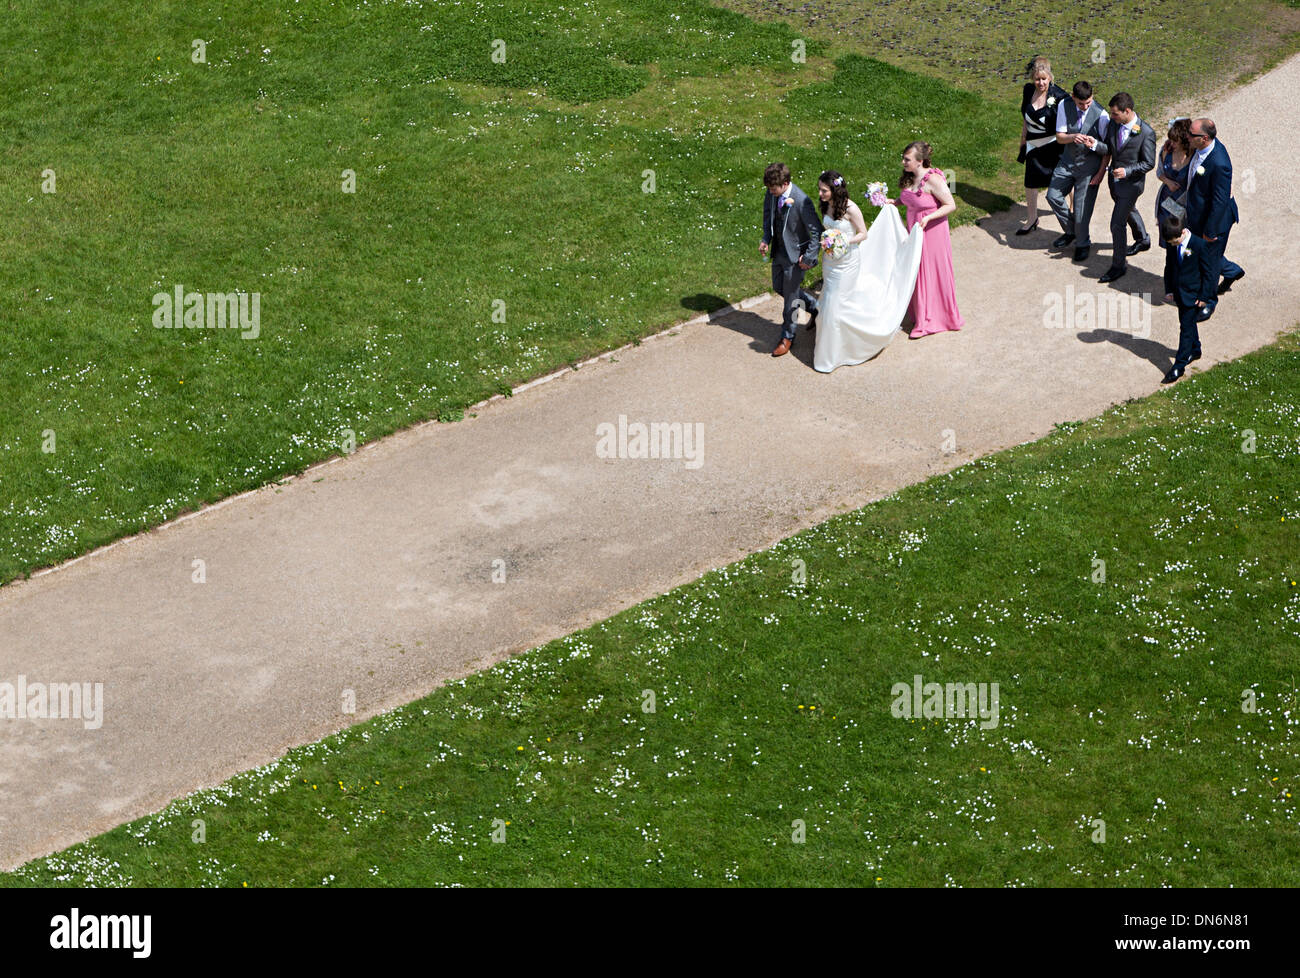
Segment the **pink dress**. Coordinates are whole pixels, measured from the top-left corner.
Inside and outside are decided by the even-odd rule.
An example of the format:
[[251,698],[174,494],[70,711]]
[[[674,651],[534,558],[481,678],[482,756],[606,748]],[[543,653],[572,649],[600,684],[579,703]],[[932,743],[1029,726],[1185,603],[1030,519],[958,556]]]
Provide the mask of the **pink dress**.
[[[927,225],[923,233],[921,260],[914,291],[909,309],[915,324],[910,334],[913,338],[939,332],[959,329],[965,324],[956,302],[949,221],[945,217]],[[918,192],[910,188],[901,190],[898,198],[907,208],[906,225],[909,231],[922,216],[937,209],[940,204],[929,191]],[[918,181],[922,183],[933,173],[943,172],[932,168]]]

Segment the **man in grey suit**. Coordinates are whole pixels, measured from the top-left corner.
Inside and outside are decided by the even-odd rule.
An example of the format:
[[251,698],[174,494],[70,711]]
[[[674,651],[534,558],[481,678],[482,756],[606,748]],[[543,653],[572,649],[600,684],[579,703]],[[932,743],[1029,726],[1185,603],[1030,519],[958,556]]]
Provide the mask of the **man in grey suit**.
[[781,337],[771,355],[778,358],[789,352],[795,335],[795,309],[802,307],[811,313],[808,326],[815,329],[818,306],[816,298],[801,287],[806,271],[816,265],[820,249],[822,226],[816,210],[808,196],[790,180],[790,172],[785,163],[772,163],[765,168],[764,181],[767,191],[764,202],[763,231],[759,254],[766,254],[771,250],[772,278],[773,289],[785,299]]
[[[1104,141],[1108,118],[1094,100],[1091,85],[1084,80],[1073,85],[1072,98],[1059,103],[1057,111],[1056,140],[1065,146],[1050,181],[1047,196],[1048,202],[1061,225],[1063,234],[1052,242],[1052,248],[1062,248],[1074,242],[1073,261],[1082,262],[1088,258],[1091,244],[1089,226],[1101,178],[1100,170],[1106,147]],[[1072,212],[1066,197],[1073,191],[1074,210]]]
[[[1127,258],[1149,249],[1151,242],[1136,204],[1144,189],[1145,174],[1154,168],[1156,161],[1156,137],[1154,128],[1141,120],[1135,112],[1132,97],[1124,91],[1113,96],[1109,103],[1110,124],[1105,135],[1105,148],[1110,158],[1108,185],[1114,204],[1110,226],[1113,243],[1112,264],[1099,281],[1104,284],[1117,280],[1127,272]],[[1129,248],[1127,232],[1131,226],[1135,243]]]

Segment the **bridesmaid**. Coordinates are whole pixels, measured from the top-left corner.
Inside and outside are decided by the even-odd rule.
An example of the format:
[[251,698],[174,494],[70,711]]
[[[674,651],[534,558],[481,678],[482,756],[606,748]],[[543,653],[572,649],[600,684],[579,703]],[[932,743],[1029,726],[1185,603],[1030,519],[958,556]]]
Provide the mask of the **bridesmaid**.
[[924,142],[913,142],[904,150],[898,202],[905,204],[909,232],[915,224],[921,227],[923,234],[920,266],[909,310],[914,324],[910,339],[939,332],[960,330],[964,323],[956,302],[951,244],[948,216],[957,209],[941,170],[931,168],[931,146]]
[[[1190,143],[1190,118],[1180,118],[1171,122],[1167,138],[1158,155],[1158,161],[1155,173],[1161,184],[1156,201],[1156,219],[1158,224],[1171,210],[1163,208],[1165,201],[1172,198],[1173,205],[1181,209],[1188,183],[1189,165],[1192,154]],[[1176,261],[1168,245],[1161,239],[1161,246],[1165,248],[1166,258],[1164,273],[1165,301],[1170,303],[1174,302],[1174,286],[1177,275]]]
[[1039,55],[1029,63],[1027,71],[1029,82],[1024,85],[1021,104],[1022,126],[1019,160],[1025,162],[1026,222],[1016,231],[1016,235],[1026,235],[1038,227],[1038,190],[1049,187],[1051,178],[1064,147],[1055,139],[1057,106],[1070,95],[1055,84],[1048,59]]

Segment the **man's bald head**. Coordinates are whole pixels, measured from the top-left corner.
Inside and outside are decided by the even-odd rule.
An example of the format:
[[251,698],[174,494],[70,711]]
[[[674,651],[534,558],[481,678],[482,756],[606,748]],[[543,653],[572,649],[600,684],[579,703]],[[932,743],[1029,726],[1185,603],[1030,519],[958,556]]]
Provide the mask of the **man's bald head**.
[[1191,130],[1193,134],[1204,134],[1208,140],[1214,140],[1217,136],[1217,130],[1212,119],[1204,117],[1192,119]]

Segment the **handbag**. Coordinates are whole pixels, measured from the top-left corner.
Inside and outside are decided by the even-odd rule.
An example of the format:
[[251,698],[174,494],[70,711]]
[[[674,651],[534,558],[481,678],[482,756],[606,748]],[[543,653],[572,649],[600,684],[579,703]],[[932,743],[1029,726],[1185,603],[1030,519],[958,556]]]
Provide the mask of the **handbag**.
[[1186,217],[1186,210],[1185,203],[1187,195],[1185,192],[1181,199],[1176,199],[1171,195],[1161,202],[1160,209],[1184,221]]

